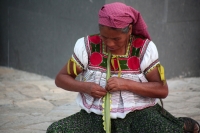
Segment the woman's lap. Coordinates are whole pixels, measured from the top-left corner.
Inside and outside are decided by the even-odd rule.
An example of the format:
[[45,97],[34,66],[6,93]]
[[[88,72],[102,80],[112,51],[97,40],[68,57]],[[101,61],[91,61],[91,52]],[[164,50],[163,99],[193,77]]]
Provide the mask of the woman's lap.
[[[131,125],[133,131],[140,133],[144,132],[147,133],[173,133],[182,133],[184,124],[183,121],[173,116],[168,112],[158,105],[140,111],[136,111],[131,114],[132,116],[133,114],[133,121]],[[162,112],[163,110],[164,112],[164,113]]]
[[[161,113],[162,109],[159,105],[155,105],[154,107],[150,107],[139,111],[135,111],[131,113],[128,114],[126,118],[122,119],[118,118],[119,119],[112,119],[111,122],[111,126],[112,133],[161,133],[159,132],[166,133],[179,133],[183,132],[183,121],[177,118],[176,118],[167,112],[166,113],[166,114]],[[87,113],[86,111],[82,110],[81,111],[73,115],[53,123],[53,124],[48,127],[47,133],[105,133],[103,126],[102,116],[101,115],[97,115],[93,113]]]
[[90,114],[83,110],[81,110],[81,111],[71,116],[65,118],[53,123],[52,126],[51,124],[47,130],[47,133],[102,133],[105,131],[102,128],[102,117],[93,113],[90,113]]

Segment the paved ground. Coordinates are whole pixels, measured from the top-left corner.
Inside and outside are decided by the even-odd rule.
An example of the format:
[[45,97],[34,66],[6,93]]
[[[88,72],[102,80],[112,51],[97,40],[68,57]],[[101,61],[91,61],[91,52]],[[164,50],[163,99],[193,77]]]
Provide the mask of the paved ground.
[[[4,67],[0,67],[0,133],[45,133],[47,128],[52,122],[73,114],[79,110],[75,102],[75,98],[77,93],[65,91],[59,88],[54,85],[54,80],[47,77],[42,76],[17,70]],[[200,77],[196,78],[192,78],[172,79],[168,80],[169,90],[169,95],[164,101],[164,107],[170,112],[177,117],[182,116],[192,117],[193,118],[200,122]]]

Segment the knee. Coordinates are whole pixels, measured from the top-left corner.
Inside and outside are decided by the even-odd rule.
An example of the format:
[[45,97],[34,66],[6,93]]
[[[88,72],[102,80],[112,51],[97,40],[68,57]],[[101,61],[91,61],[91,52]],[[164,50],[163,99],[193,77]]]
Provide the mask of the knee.
[[46,133],[59,133],[61,130],[61,126],[57,123],[59,122],[55,122],[51,124],[47,129]]

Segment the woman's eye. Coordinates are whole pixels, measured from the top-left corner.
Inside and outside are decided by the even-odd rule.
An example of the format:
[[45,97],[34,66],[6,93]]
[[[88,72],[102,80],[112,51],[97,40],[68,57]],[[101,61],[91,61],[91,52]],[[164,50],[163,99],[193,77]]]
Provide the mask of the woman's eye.
[[106,38],[107,37],[101,36],[100,37],[101,39],[105,40]]
[[118,38],[113,39],[116,41],[121,40]]

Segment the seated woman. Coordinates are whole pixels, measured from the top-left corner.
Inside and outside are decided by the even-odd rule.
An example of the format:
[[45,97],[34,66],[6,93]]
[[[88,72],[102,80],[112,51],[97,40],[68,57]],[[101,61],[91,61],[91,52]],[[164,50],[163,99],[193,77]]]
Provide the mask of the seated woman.
[[[73,115],[53,123],[48,129],[47,133],[105,133],[102,116],[104,108],[104,98],[108,92],[109,93],[111,102],[110,103],[110,111],[111,123],[110,132],[115,133],[177,133],[190,132],[199,133],[199,126],[197,122],[189,118],[176,118],[166,111],[158,104],[158,100],[167,97],[168,93],[168,87],[164,77],[164,69],[159,61],[156,45],[152,42],[148,32],[147,27],[139,12],[134,9],[133,8],[122,3],[117,2],[115,3],[107,4],[102,7],[99,12],[99,27],[100,33],[95,35],[90,35],[86,37],[78,39],[75,45],[73,54],[71,58],[58,74],[55,81],[57,86],[66,90],[71,91],[79,92],[77,99],[77,104],[81,107],[81,111]],[[106,73],[110,62],[110,69],[111,76],[106,82]],[[74,80],[78,74],[82,76],[81,81]],[[111,59],[108,60],[109,53],[111,53]]]

